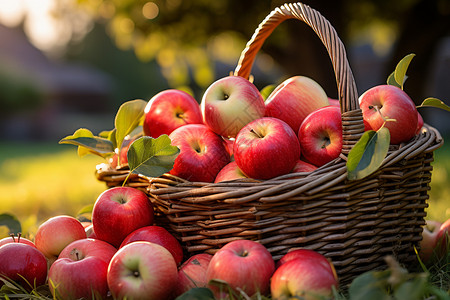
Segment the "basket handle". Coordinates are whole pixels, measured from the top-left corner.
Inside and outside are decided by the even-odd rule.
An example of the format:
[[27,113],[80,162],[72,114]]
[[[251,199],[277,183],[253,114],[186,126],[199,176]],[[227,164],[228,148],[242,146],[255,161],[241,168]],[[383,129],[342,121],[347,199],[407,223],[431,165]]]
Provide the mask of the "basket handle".
[[364,131],[364,126],[362,117],[362,113],[359,107],[358,95],[354,78],[348,62],[344,45],[338,36],[335,30],[326,18],[322,16],[319,12],[302,3],[288,3],[273,10],[260,24],[242,52],[237,66],[233,75],[249,78],[252,66],[257,53],[260,49],[264,42],[279,24],[288,19],[297,19],[304,22],[311,27],[318,36],[328,51],[334,70],[337,83],[338,93],[341,109],[343,125],[343,153],[347,154],[358,140]]

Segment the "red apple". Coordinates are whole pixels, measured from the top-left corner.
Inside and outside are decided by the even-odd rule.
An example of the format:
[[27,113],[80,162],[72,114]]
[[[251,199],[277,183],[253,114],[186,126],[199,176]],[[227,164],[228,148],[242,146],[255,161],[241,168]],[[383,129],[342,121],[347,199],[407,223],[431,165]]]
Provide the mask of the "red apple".
[[169,173],[191,181],[213,182],[217,174],[224,166],[230,162],[230,156],[226,149],[222,138],[210,130],[206,125],[196,124],[189,124],[176,129],[169,136],[173,145],[179,148],[180,152],[176,159],[172,169]]
[[447,256],[447,255],[450,250],[450,219],[446,221],[440,226],[439,231],[436,238],[436,250],[438,257],[443,257]]
[[212,255],[205,253],[197,254],[192,256],[182,264],[178,271],[178,277],[177,284],[175,290],[175,295],[177,296],[182,294],[193,288],[198,287],[206,287],[208,282],[207,283],[206,272],[209,264],[212,258]]
[[164,247],[172,254],[177,265],[181,263],[183,259],[183,250],[178,240],[164,228],[159,226],[147,226],[137,229],[129,234],[123,241],[120,246],[120,248],[132,242],[139,241],[146,241],[155,243],[160,245]]
[[420,241],[420,245],[419,256],[423,262],[428,262],[433,255],[434,250],[436,246],[439,230],[442,223],[434,220],[426,220],[426,224],[423,228],[422,236],[422,240]]
[[96,239],[97,237],[95,233],[93,228],[93,224],[90,225],[86,227],[85,226],[85,230],[87,238],[94,238]]
[[416,134],[420,134],[421,131],[424,124],[424,122],[423,118],[419,112],[417,114],[418,117],[417,128]]
[[[389,85],[380,85],[369,89],[360,96],[359,101],[361,110],[363,114],[363,118],[371,129],[376,131],[384,125],[390,132],[391,144],[398,144],[409,141],[417,133],[418,119],[416,106],[409,96],[401,89],[395,86]],[[385,122],[385,119],[395,119],[395,121],[389,121]]]
[[223,139],[225,146],[226,149],[230,156],[230,158],[233,154],[233,147],[235,139],[236,138],[223,138]]
[[154,214],[153,206],[147,196],[143,191],[129,187],[114,187],[101,193],[94,204],[92,215],[92,219],[94,231],[98,239],[105,241],[118,248],[127,235],[139,228],[153,224]]
[[301,152],[299,142],[295,133],[289,125],[282,120],[270,117],[265,117],[253,121],[246,125],[239,133],[236,138],[233,151],[235,160],[239,168],[247,177],[258,179],[267,179],[289,173],[292,169],[299,158]]
[[316,110],[307,116],[302,123],[299,130],[298,135],[303,157],[309,162],[319,167],[339,156],[342,150],[342,124],[340,108],[333,106],[327,106]]
[[[248,240],[236,240],[226,244],[214,254],[207,269],[206,279],[209,283],[213,278],[227,282],[232,289],[236,291],[238,287],[243,290],[250,297],[259,291],[263,295],[267,295],[269,291],[270,279],[275,269],[275,263],[269,251],[262,245],[254,241]],[[221,290],[216,286],[209,284],[208,286],[213,290],[216,296],[220,296]]]
[[329,105],[328,97],[322,87],[315,81],[309,77],[301,76],[295,76],[286,80],[276,87],[274,91],[269,96],[266,101],[266,105],[265,116],[278,118],[284,121],[297,133],[302,122],[311,112],[321,107]]
[[149,242],[138,241],[126,245],[118,250],[111,260],[108,271],[107,277],[108,285],[114,299],[170,299],[174,292],[177,282],[178,275],[176,263],[169,251],[165,248],[157,244]]
[[[5,277],[18,283],[27,290],[30,291],[36,287],[43,285],[46,281],[47,275],[47,262],[45,256],[36,248],[30,245],[23,243],[8,243],[0,246],[0,278]],[[0,280],[0,288],[4,282]]]
[[60,215],[48,219],[38,227],[35,238],[35,246],[49,259],[55,259],[65,247],[73,241],[86,238],[86,234],[83,226],[79,220],[71,216],[64,215]]
[[289,252],[282,257],[276,264],[276,270],[282,265],[292,260],[297,259],[308,260],[313,260],[318,263],[319,263],[325,268],[329,269],[330,272],[333,273],[335,278],[337,279],[337,274],[333,264],[323,255],[313,250],[305,249],[296,249]]
[[292,173],[307,172],[311,172],[317,169],[317,167],[305,161],[299,159],[296,163],[294,167],[291,172]]
[[220,135],[227,138],[236,136],[240,129],[250,122],[264,116],[265,108],[264,99],[255,85],[243,77],[237,76],[229,76],[220,79],[211,84],[205,92],[202,99],[201,108],[204,122],[211,130]]
[[335,106],[340,107],[340,101],[338,99],[328,98],[329,102],[329,104]]
[[274,299],[282,299],[299,298],[307,300],[312,299],[327,299],[331,297],[333,286],[337,289],[338,287],[338,281],[335,273],[331,270],[330,266],[325,264],[322,259],[313,259],[309,258],[295,258],[281,265],[274,273],[271,279],[271,294]]
[[10,237],[7,237],[0,239],[0,246],[10,243],[20,243],[27,244],[31,246],[36,248],[35,244],[30,240],[26,238],[23,238],[20,233],[16,236],[13,234],[10,235]]
[[55,262],[51,265],[48,277],[50,282],[49,287],[53,296],[63,299],[105,299],[108,293],[107,276],[108,265],[116,250],[112,245],[100,240],[87,238],[80,240],[74,241],[64,248]]
[[174,89],[169,89],[160,92],[150,99],[145,109],[145,119],[143,125],[143,130],[145,135],[156,138],[163,134],[169,135],[171,132],[177,128],[187,124],[203,124],[203,119],[199,104],[191,95],[183,91]]
[[214,182],[217,183],[222,181],[226,181],[236,179],[243,178],[247,178],[247,176],[240,170],[235,161],[232,161],[223,167],[219,172],[216,177]]

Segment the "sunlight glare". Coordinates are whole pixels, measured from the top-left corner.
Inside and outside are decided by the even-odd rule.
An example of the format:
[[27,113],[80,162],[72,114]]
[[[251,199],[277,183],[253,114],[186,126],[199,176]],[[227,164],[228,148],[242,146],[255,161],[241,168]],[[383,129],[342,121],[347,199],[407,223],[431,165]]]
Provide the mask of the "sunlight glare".
[[24,0],[17,0],[13,1],[9,0],[0,0],[0,8],[1,6],[0,15],[0,23],[1,23],[9,27],[15,27],[19,25],[23,21],[24,15]]

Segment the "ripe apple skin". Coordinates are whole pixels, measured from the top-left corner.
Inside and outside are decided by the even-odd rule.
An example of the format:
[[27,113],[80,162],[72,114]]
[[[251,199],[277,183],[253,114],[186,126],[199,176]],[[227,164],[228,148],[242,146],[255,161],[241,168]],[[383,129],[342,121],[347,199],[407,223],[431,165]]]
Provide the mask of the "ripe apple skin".
[[299,257],[287,261],[277,268],[272,277],[270,286],[273,299],[290,299],[290,297],[301,297],[307,300],[328,298],[332,296],[332,286],[338,288],[338,282],[334,272],[332,272],[330,266],[325,264],[322,259],[311,259],[311,257],[303,258]]
[[95,202],[92,213],[92,219],[94,231],[98,239],[105,241],[118,248],[127,235],[139,228],[153,224],[154,216],[153,206],[145,193],[137,189],[129,187],[114,187],[101,193]]
[[71,216],[64,215],[60,215],[48,219],[38,227],[35,238],[35,245],[48,259],[52,259],[58,256],[65,247],[73,241],[86,238],[85,229],[79,220]]
[[[388,121],[384,126],[389,129],[391,139],[390,144],[398,144],[409,141],[417,132],[418,121],[417,110],[414,103],[408,95],[401,89],[395,86],[389,85],[379,85],[371,88],[362,94],[359,98],[360,107],[362,111],[364,120],[371,129],[376,131],[383,126],[384,121],[382,117],[397,120],[395,121]],[[376,107],[378,107],[381,114],[377,112]]]
[[174,89],[169,89],[160,92],[153,96],[149,101],[144,111],[145,113],[145,117],[143,125],[143,130],[145,135],[156,138],[163,134],[169,135],[172,131],[181,126],[188,124],[203,124],[203,117],[198,102],[189,94],[183,91]]
[[186,292],[192,288],[199,287],[206,287],[207,285],[206,272],[209,264],[213,256],[210,254],[204,253],[200,253],[192,256],[183,263],[180,267],[178,271],[178,277],[177,284],[175,290],[175,296],[181,295]]
[[169,299],[172,295],[177,282],[178,274],[177,267],[173,257],[167,249],[155,243],[141,241],[137,241],[126,245],[118,250],[111,260],[108,271],[107,277],[108,285],[112,294],[115,299],[146,299],[150,300]]
[[[213,279],[225,280],[235,292],[237,288],[241,288],[250,297],[259,291],[262,295],[267,295],[269,291],[270,279],[275,269],[275,263],[269,251],[262,245],[254,241],[248,240],[236,240],[226,244],[214,254],[207,269],[206,277],[208,282]],[[218,298],[221,293],[219,287],[208,284],[208,286]]]
[[424,122],[423,118],[419,112],[417,114],[418,118],[417,129],[416,134],[420,134],[421,131],[424,124]]
[[139,241],[146,241],[155,243],[160,245],[164,247],[172,254],[177,265],[181,264],[183,257],[183,250],[178,240],[164,228],[155,225],[139,228],[129,234],[123,241],[120,246],[121,248],[128,244],[132,242]]
[[329,102],[329,104],[335,106],[340,107],[340,101],[338,99],[328,98]]
[[20,234],[17,236],[13,235],[9,237],[7,237],[0,239],[0,246],[10,243],[20,243],[27,244],[35,248],[36,248],[36,245],[30,240],[26,238],[21,237]]
[[428,262],[432,258],[434,250],[436,246],[439,230],[442,223],[434,220],[426,220],[426,224],[423,228],[422,236],[422,240],[420,241],[420,245],[419,256],[423,262]]
[[236,138],[233,151],[235,160],[239,168],[246,176],[256,179],[267,179],[289,173],[292,169],[299,158],[301,153],[300,146],[296,134],[288,124],[282,120],[270,117],[264,117],[253,121],[246,125],[239,133]]
[[[23,243],[8,243],[0,246],[0,277],[5,276],[18,283],[27,290],[30,291],[35,287],[45,284],[47,277],[47,261],[45,257],[36,247]],[[3,284],[3,281],[0,281],[0,288]]]
[[235,137],[241,128],[253,120],[263,117],[265,112],[265,108],[264,99],[255,85],[243,77],[237,76],[227,76],[216,81],[208,87],[203,96],[201,104],[201,111],[203,115],[203,121],[212,131],[226,138]]
[[322,87],[317,82],[310,78],[305,76],[295,76],[285,80],[279,85],[275,89],[269,96],[265,103],[266,107],[265,114],[266,117],[274,117],[284,121],[297,133],[302,122],[306,116],[318,108],[329,105],[328,97]]
[[294,167],[291,172],[291,173],[306,172],[311,172],[317,169],[317,167],[316,166],[309,163],[300,159],[296,162],[296,163]]
[[230,156],[226,149],[223,141],[221,137],[209,129],[206,125],[200,124],[188,124],[173,131],[169,136],[173,145],[179,148],[180,152],[175,161],[173,168],[169,173],[193,182],[197,181],[206,182],[213,182],[217,174],[226,164],[230,162]]
[[440,257],[445,257],[448,253],[450,250],[450,219],[448,219],[440,226],[439,231],[436,238],[436,252],[439,258]]
[[217,183],[222,181],[226,181],[236,179],[243,178],[247,178],[247,176],[240,170],[235,161],[232,161],[223,167],[219,172],[216,177],[214,182]]
[[49,272],[49,279],[52,283],[49,286],[53,296],[59,295],[63,299],[93,299],[93,294],[104,299],[107,297],[108,288],[107,281],[107,271],[110,260],[117,251],[111,244],[95,239],[88,238],[77,240],[71,243],[63,249],[58,258],[51,266]]
[[317,109],[306,117],[299,128],[298,135],[303,157],[312,164],[319,167],[339,156],[342,150],[342,124],[340,108],[333,106],[328,106]]

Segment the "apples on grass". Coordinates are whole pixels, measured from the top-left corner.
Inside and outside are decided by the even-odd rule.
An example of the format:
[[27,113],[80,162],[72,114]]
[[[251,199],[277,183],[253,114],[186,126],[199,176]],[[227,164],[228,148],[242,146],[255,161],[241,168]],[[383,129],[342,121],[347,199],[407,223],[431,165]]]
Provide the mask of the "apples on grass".
[[[391,85],[380,85],[369,89],[359,97],[359,101],[365,123],[367,129],[377,130],[383,126],[389,129],[391,139],[390,140],[391,144],[398,144],[409,141],[416,133],[418,129],[418,113],[414,103],[405,91],[395,86]],[[384,122],[389,119],[393,120]]]
[[274,117],[284,121],[297,133],[304,118],[316,109],[329,105],[328,97],[322,87],[317,82],[310,78],[305,76],[294,76],[284,81],[279,85],[275,89],[269,96],[265,103],[266,107],[265,112],[265,117]]
[[319,167],[339,156],[342,150],[342,124],[340,108],[336,106],[326,106],[316,110],[307,116],[302,123],[298,132],[298,137],[302,151],[302,155],[306,160],[308,162],[318,167]]
[[[12,280],[18,283],[27,290],[30,291],[36,287],[45,284],[47,276],[47,261],[45,257],[37,248],[28,244],[15,242],[5,244],[0,247],[0,278]],[[0,288],[4,282],[0,279]]]
[[107,190],[100,194],[94,204],[92,214],[93,229],[97,238],[107,242],[118,248],[127,235],[139,228],[153,224],[154,214],[153,207],[147,196],[143,191],[129,187],[115,187]]
[[203,115],[203,121],[212,131],[226,138],[235,137],[241,128],[253,120],[263,117],[265,112],[265,108],[264,99],[255,85],[245,78],[238,76],[227,76],[216,81],[208,87],[203,96],[201,104],[201,111]]
[[181,126],[188,124],[203,124],[203,119],[199,104],[191,95],[183,91],[174,89],[169,89],[160,92],[151,98],[145,108],[145,117],[143,125],[143,130],[145,135],[156,138],[163,134],[169,135],[172,131]]
[[[206,276],[207,282],[216,279],[227,282],[234,291],[241,289],[250,297],[259,291],[263,296],[269,293],[270,278],[275,270],[275,263],[269,251],[262,245],[254,241],[248,240],[236,240],[226,244],[214,254],[208,266]],[[221,294],[226,291],[209,282],[208,287],[212,289],[216,297],[220,297]]]
[[177,239],[164,228],[160,226],[153,225],[139,228],[129,234],[123,241],[119,247],[121,248],[130,243],[137,241],[146,241],[155,243],[160,245],[164,247],[172,254],[177,265],[181,263],[183,259],[183,250],[180,244]]
[[299,142],[295,133],[287,123],[279,119],[270,117],[264,117],[251,122],[241,129],[236,138],[233,149],[234,157],[238,167],[246,176],[256,179],[267,179],[289,173],[300,158],[301,151]]
[[76,240],[82,239],[86,238],[85,230],[81,222],[72,216],[64,215],[58,215],[47,220],[38,227],[35,238],[35,245],[49,260],[54,260],[67,245]]
[[73,242],[63,249],[58,258],[50,268],[48,277],[50,290],[53,296],[63,299],[105,299],[108,293],[107,276],[108,265],[111,259],[117,250],[112,245],[100,240],[87,238]]
[[181,151],[175,160],[173,168],[169,173],[191,181],[213,182],[217,174],[224,166],[230,162],[230,156],[221,137],[209,129],[206,125],[198,124],[189,124],[176,129],[169,136],[173,146],[177,146]]
[[175,287],[177,283],[178,273],[175,261],[169,251],[164,247],[154,243],[142,241],[137,241],[126,245],[118,250],[111,260],[109,266],[107,277],[108,285],[114,299],[132,299],[137,300],[142,299],[151,300],[170,299],[174,292]]
[[281,265],[274,273],[271,279],[270,290],[271,288],[271,295],[273,299],[287,299],[296,298],[308,300],[329,299],[332,295],[333,287],[338,288],[338,281],[335,273],[330,271],[330,267],[326,265],[320,259],[309,259],[295,258]]
[[433,256],[435,249],[437,241],[437,237],[439,232],[440,226],[443,224],[434,220],[426,220],[426,224],[423,228],[422,235],[422,239],[420,242],[420,246],[419,255],[420,259],[424,262],[428,262]]
[[180,267],[178,271],[178,277],[177,284],[175,290],[175,296],[181,295],[191,289],[197,287],[206,287],[208,282],[207,283],[206,272],[209,264],[213,256],[210,254],[204,253],[200,253],[192,256],[183,263]]

